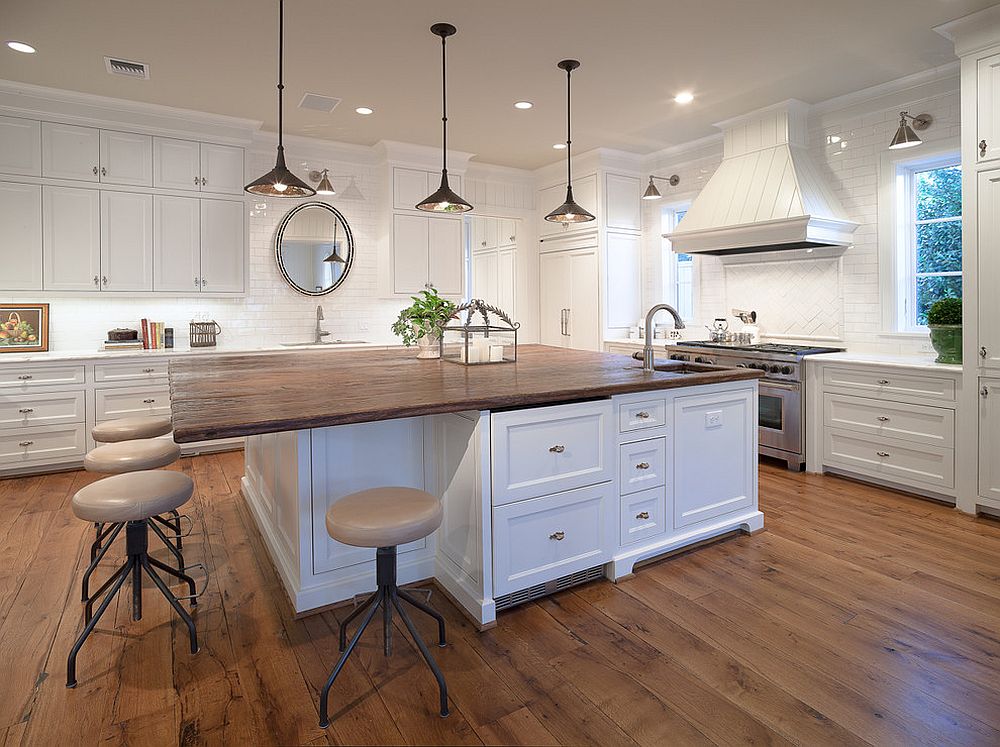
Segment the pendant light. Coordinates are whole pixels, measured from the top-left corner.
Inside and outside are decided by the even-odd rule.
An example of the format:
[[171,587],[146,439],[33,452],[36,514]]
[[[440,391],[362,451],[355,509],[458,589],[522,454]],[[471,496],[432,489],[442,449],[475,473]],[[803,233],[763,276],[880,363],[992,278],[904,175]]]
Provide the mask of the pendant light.
[[335,216],[334,221],[333,246],[333,251],[324,260],[324,262],[328,262],[346,264],[346,260],[339,255],[337,247],[337,237],[339,222],[339,218]]
[[[934,119],[928,114],[921,114],[916,117],[911,116],[905,110],[900,113],[900,122],[896,132],[889,146],[890,149],[902,149],[917,146],[923,142],[914,130],[924,130],[928,128]],[[913,125],[912,129],[907,120],[912,120]]]
[[446,96],[447,89],[446,82],[446,38],[455,34],[457,30],[454,25],[446,23],[435,23],[430,29],[432,33],[441,38],[442,50],[442,156],[443,164],[441,182],[438,190],[416,205],[416,209],[430,212],[463,213],[473,209],[472,205],[467,202],[453,191],[449,186],[447,172],[447,119]]
[[271,197],[284,197],[288,198],[314,196],[317,191],[297,177],[287,168],[284,157],[283,140],[283,12],[284,0],[279,0],[279,39],[278,94],[278,142],[276,163],[273,169],[258,179],[245,186],[245,192]]
[[567,134],[566,145],[567,167],[567,186],[566,201],[557,208],[545,216],[545,220],[564,224],[588,222],[595,220],[595,216],[576,203],[573,197],[571,171],[571,72],[580,66],[580,61],[567,59],[558,62],[558,68],[566,71],[567,79]]

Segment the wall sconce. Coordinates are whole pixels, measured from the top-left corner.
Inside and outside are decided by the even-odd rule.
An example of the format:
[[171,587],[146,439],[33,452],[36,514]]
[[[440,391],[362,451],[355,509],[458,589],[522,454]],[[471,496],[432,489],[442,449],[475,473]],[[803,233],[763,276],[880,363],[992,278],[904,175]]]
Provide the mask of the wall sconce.
[[328,168],[321,171],[317,170],[311,170],[308,175],[311,182],[319,182],[316,191],[317,194],[331,196],[336,194],[336,191],[329,180],[328,175]]
[[[913,117],[905,111],[901,111],[900,116],[900,122],[896,132],[890,144],[888,149],[902,149],[917,146],[923,142],[915,132],[927,129],[933,121],[932,116],[926,113]],[[912,127],[907,123],[908,118],[912,123]]]
[[662,195],[654,184],[654,179],[666,181],[672,187],[676,187],[680,182],[680,177],[675,174],[668,177],[650,175],[648,185],[642,197],[643,200],[656,200],[661,199]]

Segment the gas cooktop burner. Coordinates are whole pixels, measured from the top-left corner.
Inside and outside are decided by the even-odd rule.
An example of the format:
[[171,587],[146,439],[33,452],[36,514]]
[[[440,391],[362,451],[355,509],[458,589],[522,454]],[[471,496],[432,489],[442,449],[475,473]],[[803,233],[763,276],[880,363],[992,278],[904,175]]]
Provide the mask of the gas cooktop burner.
[[825,353],[840,352],[842,348],[807,346],[773,343],[743,344],[704,341],[680,341],[676,345],[684,346],[741,351],[749,351],[763,353],[773,353],[799,355],[800,356]]

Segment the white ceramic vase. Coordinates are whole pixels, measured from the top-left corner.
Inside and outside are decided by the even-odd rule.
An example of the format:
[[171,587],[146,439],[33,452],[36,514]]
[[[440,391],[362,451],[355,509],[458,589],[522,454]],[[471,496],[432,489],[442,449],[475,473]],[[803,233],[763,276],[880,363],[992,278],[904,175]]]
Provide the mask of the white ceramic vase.
[[417,340],[418,350],[417,359],[436,359],[440,357],[439,340],[439,336],[436,332],[424,335]]

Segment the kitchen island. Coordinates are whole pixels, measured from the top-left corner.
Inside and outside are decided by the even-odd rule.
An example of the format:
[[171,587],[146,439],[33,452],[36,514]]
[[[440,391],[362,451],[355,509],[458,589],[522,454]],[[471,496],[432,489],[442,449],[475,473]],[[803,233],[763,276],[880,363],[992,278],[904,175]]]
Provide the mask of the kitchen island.
[[441,497],[445,520],[435,535],[399,548],[399,576],[402,583],[432,578],[482,626],[494,622],[497,610],[602,575],[615,580],[632,572],[633,563],[736,529],[752,532],[762,527],[763,517],[757,508],[757,371],[668,362],[649,373],[628,357],[526,344],[519,349],[517,363],[474,366],[423,360],[395,351],[359,351],[344,355],[321,350],[172,361],[169,374],[175,440],[181,443],[238,436],[247,437],[243,493],[297,613],[347,600],[374,587],[374,550],[344,546],[327,537],[324,518],[329,506],[345,494],[380,485],[414,486]]

